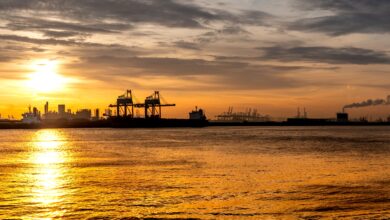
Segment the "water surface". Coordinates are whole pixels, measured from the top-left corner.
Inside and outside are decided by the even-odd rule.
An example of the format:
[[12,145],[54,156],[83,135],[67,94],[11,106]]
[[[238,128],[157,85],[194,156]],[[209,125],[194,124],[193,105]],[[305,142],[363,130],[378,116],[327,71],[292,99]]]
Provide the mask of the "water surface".
[[193,218],[208,219],[223,218],[284,219],[305,218],[309,219],[324,218],[364,219],[371,218],[390,218],[390,128],[383,127],[226,127],[196,129],[63,129],[41,130],[0,130],[0,218],[18,218],[25,219],[38,218],[95,219],[108,218]]

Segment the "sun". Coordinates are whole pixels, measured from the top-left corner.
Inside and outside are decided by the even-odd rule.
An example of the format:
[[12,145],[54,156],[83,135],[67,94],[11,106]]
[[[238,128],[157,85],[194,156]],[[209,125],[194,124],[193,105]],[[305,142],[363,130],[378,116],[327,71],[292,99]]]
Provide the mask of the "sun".
[[65,77],[61,76],[58,72],[58,68],[59,62],[56,60],[39,60],[32,62],[31,67],[34,71],[28,75],[28,79],[27,83],[28,87],[29,87],[35,91],[42,92],[52,92],[56,91],[63,90],[67,81]]

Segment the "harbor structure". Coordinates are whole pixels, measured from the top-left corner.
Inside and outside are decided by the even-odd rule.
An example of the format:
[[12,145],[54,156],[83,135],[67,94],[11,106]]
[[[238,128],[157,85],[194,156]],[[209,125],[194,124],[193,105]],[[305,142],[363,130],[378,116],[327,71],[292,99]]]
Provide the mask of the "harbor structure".
[[341,112],[337,113],[337,122],[347,122],[349,121],[349,117],[348,113],[344,112]]
[[[110,104],[109,107],[110,109],[114,108],[116,109],[116,113],[115,117],[119,117],[134,118],[135,116],[134,112],[136,108],[143,109],[144,113],[144,118],[162,118],[162,107],[172,107],[177,105],[175,104],[171,104],[166,102],[162,97],[159,91],[155,91],[151,96],[146,97],[143,103],[135,103],[133,95],[132,90],[128,90],[122,95],[118,96],[116,104]],[[111,113],[109,116],[114,117]]]
[[[63,104],[58,105],[57,111],[50,111],[48,101],[44,106],[44,115],[35,107],[33,108],[29,107],[28,112],[22,114],[23,118],[19,123],[35,125],[39,124],[39,127],[139,127],[192,127],[215,126],[284,126],[304,126],[327,125],[390,125],[390,119],[380,119],[375,121],[362,118],[359,120],[350,119],[348,114],[345,110],[352,107],[344,106],[343,111],[336,113],[336,117],[330,118],[309,118],[305,107],[301,113],[301,108],[297,108],[297,112],[296,116],[282,121],[272,121],[269,116],[260,114],[257,109],[248,108],[242,112],[234,112],[233,107],[229,107],[227,111],[216,116],[216,120],[208,121],[204,110],[197,107],[189,113],[187,119],[162,118],[162,113],[163,107],[172,107],[177,105],[168,102],[162,97],[159,91],[154,91],[151,95],[146,97],[143,102],[138,102],[131,90],[126,90],[125,93],[117,97],[116,104],[111,104],[104,112],[103,117],[100,117],[100,110],[82,109],[78,110],[74,113],[69,109],[65,110],[67,105]],[[18,120],[0,120],[0,127],[18,127]],[[360,103],[354,103],[353,106],[366,106],[373,103],[390,103],[390,95],[386,100],[382,99],[375,102],[371,101],[367,101]],[[24,124],[19,126],[24,129]],[[9,124],[10,121],[16,124]],[[36,125],[31,128],[37,128]]]
[[269,116],[267,115],[263,115],[259,114],[257,109],[248,108],[245,112],[235,112],[233,111],[233,107],[229,107],[227,111],[220,114],[216,116],[216,121],[218,121],[223,122],[221,121],[230,122],[266,122],[271,120]]

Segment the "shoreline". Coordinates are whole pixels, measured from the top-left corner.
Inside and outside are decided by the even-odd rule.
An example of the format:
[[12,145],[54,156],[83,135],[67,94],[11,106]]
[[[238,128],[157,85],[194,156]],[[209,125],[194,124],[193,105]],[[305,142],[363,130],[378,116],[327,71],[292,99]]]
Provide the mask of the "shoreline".
[[251,127],[284,127],[299,126],[303,127],[318,126],[390,126],[390,122],[351,122],[323,121],[322,122],[314,121],[289,121],[277,122],[273,121],[267,122],[232,122],[214,121],[200,120],[178,119],[150,119],[136,118],[128,119],[113,119],[93,121],[62,121],[58,120],[54,121],[48,121],[37,124],[28,124],[16,121],[12,122],[0,122],[0,129],[34,129],[57,128],[170,128],[191,127],[195,128],[208,127],[246,126]]

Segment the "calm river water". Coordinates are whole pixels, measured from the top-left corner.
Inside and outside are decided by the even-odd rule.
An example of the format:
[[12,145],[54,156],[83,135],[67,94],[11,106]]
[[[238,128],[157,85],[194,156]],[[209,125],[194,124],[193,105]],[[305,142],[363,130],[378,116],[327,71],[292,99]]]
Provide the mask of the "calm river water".
[[215,127],[198,129],[63,129],[41,130],[0,130],[0,219],[10,218],[33,219],[40,218],[89,219],[153,218],[248,219],[293,219],[342,218],[351,219],[390,218],[390,127],[248,127]]

